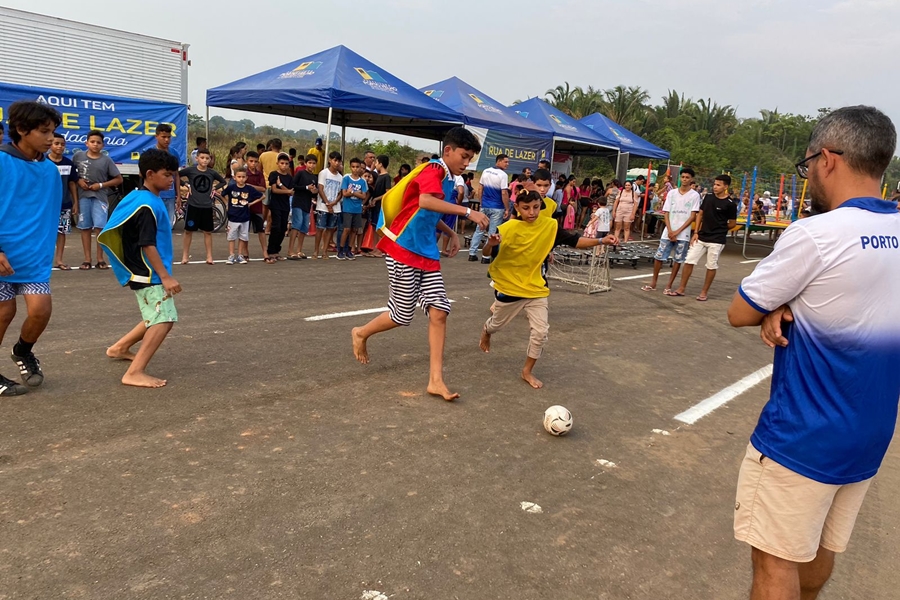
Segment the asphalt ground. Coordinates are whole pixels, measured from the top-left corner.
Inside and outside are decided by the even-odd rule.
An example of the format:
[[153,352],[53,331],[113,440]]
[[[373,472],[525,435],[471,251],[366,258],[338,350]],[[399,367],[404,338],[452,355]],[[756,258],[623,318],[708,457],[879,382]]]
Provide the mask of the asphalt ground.
[[[684,299],[639,291],[646,279],[615,281],[613,291],[589,296],[575,287],[553,283],[550,341],[535,371],[546,387],[535,392],[519,379],[529,332],[523,317],[495,336],[488,356],[478,350],[479,333],[492,299],[484,266],[458,257],[443,262],[452,307],[445,359],[446,381],[463,396],[452,404],[425,395],[428,359],[425,318],[370,340],[371,365],[361,366],[351,355],[349,330],[374,315],[305,321],[306,317],[386,306],[387,280],[383,262],[372,259],[174,266],[185,291],[176,298],[180,319],[148,370],[170,382],[160,391],[120,386],[125,363],[107,359],[103,351],[140,319],[133,293],[117,285],[110,271],[54,272],[54,319],[35,348],[47,376],[40,391],[0,401],[0,598],[248,598],[357,599],[376,591],[395,599],[746,599],[750,581],[749,548],[732,539],[734,492],[741,457],[769,389],[767,380],[691,426],[672,417],[769,363],[772,355],[753,330],[733,330],[724,311],[741,278],[753,270],[732,243],[725,253],[708,303],[696,302],[704,269],[697,269]],[[900,587],[895,500],[900,492],[900,456],[893,446],[864,504],[853,539],[821,599],[893,598]],[[571,409],[575,424],[569,437],[553,438],[540,427],[544,409],[556,403]],[[613,278],[649,274],[649,265],[612,270]],[[82,262],[77,238],[70,237],[66,257],[73,266]],[[3,347],[9,351],[24,313],[22,306]],[[225,256],[225,236],[215,235],[216,258]],[[541,513],[524,512],[521,502],[537,503]],[[193,257],[202,261],[201,239],[195,239]]]

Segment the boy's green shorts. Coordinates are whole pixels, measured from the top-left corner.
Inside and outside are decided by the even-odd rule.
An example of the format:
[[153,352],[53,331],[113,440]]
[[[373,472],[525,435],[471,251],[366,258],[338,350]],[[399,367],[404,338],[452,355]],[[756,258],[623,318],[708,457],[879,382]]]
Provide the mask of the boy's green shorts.
[[135,290],[135,292],[145,326],[149,328],[154,325],[166,323],[175,323],[178,319],[173,297],[168,295],[162,285],[153,285],[146,288]]

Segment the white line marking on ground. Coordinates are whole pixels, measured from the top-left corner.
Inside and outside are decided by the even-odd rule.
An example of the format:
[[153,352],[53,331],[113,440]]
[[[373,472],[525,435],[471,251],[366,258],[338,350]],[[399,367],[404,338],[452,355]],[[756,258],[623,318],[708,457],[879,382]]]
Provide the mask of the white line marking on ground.
[[670,434],[668,431],[659,429],[653,429],[652,432],[661,435],[665,436],[669,436]]
[[[304,318],[304,321],[309,322],[320,321],[341,318],[375,313],[379,313],[388,311],[388,306],[381,307],[334,313],[313,316]],[[455,303],[455,300],[450,299],[449,303]]]
[[773,365],[770,364],[747,376],[687,410],[675,416],[675,420],[689,424],[693,424],[700,419],[771,376],[773,371]]
[[388,596],[379,591],[375,590],[364,590],[360,600],[388,600]]
[[[623,277],[615,278],[614,281],[624,281],[651,277],[654,275],[651,273],[647,274],[638,275]],[[668,275],[671,273],[669,272],[661,272],[658,276]]]
[[760,262],[763,259],[751,259],[749,260],[741,261],[740,264],[747,264]]

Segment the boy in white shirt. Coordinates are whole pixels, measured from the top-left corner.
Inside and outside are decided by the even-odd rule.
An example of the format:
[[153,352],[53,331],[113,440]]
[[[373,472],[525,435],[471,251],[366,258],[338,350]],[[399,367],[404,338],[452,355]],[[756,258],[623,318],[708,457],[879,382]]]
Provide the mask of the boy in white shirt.
[[691,224],[694,222],[701,203],[700,195],[691,188],[695,175],[694,171],[686,166],[681,172],[681,186],[670,191],[666,197],[663,209],[665,228],[660,238],[660,244],[655,256],[653,276],[650,284],[642,286],[641,291],[655,291],[662,263],[674,254],[674,262],[668,284],[664,290],[666,296],[684,296],[684,294],[671,289],[675,282],[681,265],[685,262],[690,243],[691,233]]

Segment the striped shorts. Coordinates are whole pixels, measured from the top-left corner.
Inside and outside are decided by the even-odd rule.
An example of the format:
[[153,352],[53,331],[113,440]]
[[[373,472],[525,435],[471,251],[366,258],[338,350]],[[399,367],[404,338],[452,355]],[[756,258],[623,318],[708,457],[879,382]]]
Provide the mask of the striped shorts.
[[406,326],[411,323],[417,307],[421,307],[427,316],[429,308],[434,308],[449,314],[451,309],[449,300],[446,294],[441,271],[427,271],[409,266],[395,260],[389,256],[384,256],[389,274],[389,285],[390,289],[388,307],[391,320],[401,326]]
[[49,282],[37,283],[16,283],[0,282],[0,302],[4,302],[14,300],[17,295],[51,295]]

